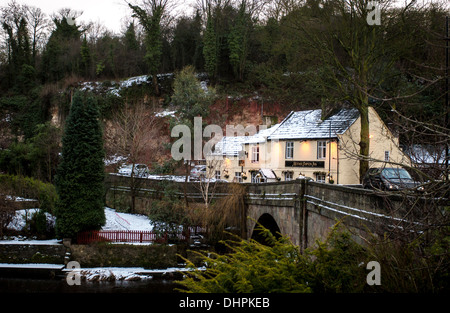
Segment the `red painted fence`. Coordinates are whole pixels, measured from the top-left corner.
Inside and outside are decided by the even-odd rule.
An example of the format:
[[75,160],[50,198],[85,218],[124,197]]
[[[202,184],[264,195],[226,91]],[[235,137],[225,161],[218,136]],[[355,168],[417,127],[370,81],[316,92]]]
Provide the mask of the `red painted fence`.
[[[167,242],[168,236],[167,234],[161,235],[151,231],[113,231],[102,230],[98,231],[87,231],[81,232],[77,234],[77,244],[88,244],[94,242],[119,242],[142,243],[151,243],[149,242],[162,243]],[[187,232],[181,232],[176,234],[176,237],[180,240],[185,241],[189,240],[191,233],[204,233],[204,229],[200,227],[189,227]]]

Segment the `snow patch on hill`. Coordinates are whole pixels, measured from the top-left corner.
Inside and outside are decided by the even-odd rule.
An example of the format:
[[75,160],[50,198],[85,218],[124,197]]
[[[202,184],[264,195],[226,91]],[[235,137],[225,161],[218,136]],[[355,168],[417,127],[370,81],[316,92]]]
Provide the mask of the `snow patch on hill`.
[[105,212],[106,222],[102,229],[103,230],[132,230],[151,231],[152,229],[149,218],[147,216],[143,215],[125,213],[121,213],[117,212],[111,208],[105,207]]

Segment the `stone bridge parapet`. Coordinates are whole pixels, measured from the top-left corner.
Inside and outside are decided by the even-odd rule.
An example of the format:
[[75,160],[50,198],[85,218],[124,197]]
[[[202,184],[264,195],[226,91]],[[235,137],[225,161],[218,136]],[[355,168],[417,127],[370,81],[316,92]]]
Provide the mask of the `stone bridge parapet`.
[[[273,232],[278,232],[289,237],[293,243],[302,250],[315,244],[316,240],[324,240],[328,235],[335,224],[340,222],[353,234],[355,239],[367,238],[368,233],[380,235],[387,231],[398,229],[406,229],[412,225],[418,224],[420,219],[412,213],[411,207],[415,206],[415,211],[421,212],[420,208],[426,206],[425,199],[421,205],[418,196],[398,195],[391,193],[383,193],[350,186],[335,185],[303,180],[294,180],[286,182],[251,184],[246,183],[245,206],[244,210],[247,217],[245,225],[241,225],[241,234],[248,238],[255,238],[255,227],[258,222]],[[157,196],[161,191],[160,182],[146,179],[138,195],[144,203]],[[180,198],[185,192],[191,201],[202,201],[201,193],[195,183],[189,183],[177,182]],[[127,179],[123,177],[112,177],[106,188],[115,192],[127,192]],[[220,183],[211,197],[219,198],[228,196],[228,183]]]

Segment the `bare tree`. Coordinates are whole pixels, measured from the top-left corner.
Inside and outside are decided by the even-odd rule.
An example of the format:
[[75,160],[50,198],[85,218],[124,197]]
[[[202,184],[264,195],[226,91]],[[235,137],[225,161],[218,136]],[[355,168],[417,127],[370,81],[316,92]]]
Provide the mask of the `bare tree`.
[[153,111],[147,107],[145,103],[141,101],[133,103],[126,101],[124,107],[116,113],[112,120],[110,129],[106,132],[111,146],[108,148],[116,152],[115,153],[126,157],[128,163],[131,164],[131,178],[130,182],[131,202],[131,211],[135,212],[135,200],[140,187],[139,178],[136,177],[135,165],[139,163],[144,163],[145,152],[151,147],[151,139],[155,137],[154,129],[156,124],[156,119]]
[[291,12],[295,9],[299,7],[299,5],[304,2],[301,0],[278,0],[274,1],[265,1],[264,6],[264,10],[263,14],[264,14],[266,18],[272,18],[276,20],[279,20]]
[[103,36],[108,32],[107,28],[99,21],[95,21],[97,22],[92,22],[88,23],[86,31],[87,38],[91,43],[95,43]]
[[0,34],[3,44],[4,42],[5,57],[6,61],[10,63],[12,62],[13,45],[14,39],[19,31],[20,25],[21,20],[25,17],[26,13],[23,6],[12,0],[7,6],[0,7]]
[[33,62],[35,62],[36,55],[39,49],[43,48],[45,44],[47,37],[49,28],[51,23],[47,16],[40,8],[31,6],[25,6],[26,13],[26,17],[28,24],[30,28],[32,43],[32,52]]
[[199,178],[199,182],[198,187],[200,189],[204,202],[206,210],[208,209],[211,202],[214,196],[217,186],[216,171],[220,170],[223,160],[215,158],[206,159],[206,170],[205,175],[201,175]]

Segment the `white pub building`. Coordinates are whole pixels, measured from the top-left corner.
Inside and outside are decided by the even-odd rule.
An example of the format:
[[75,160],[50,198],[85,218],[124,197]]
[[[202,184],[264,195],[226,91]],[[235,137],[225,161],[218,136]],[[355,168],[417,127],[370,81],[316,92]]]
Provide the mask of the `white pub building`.
[[[260,131],[253,136],[223,137],[215,146],[214,155],[220,155],[224,158],[215,169],[215,177],[237,182],[257,182],[286,181],[302,177],[308,177],[316,181],[329,183],[344,184],[359,184],[359,155],[360,117],[358,110],[354,109],[340,109],[323,118],[321,109],[292,112],[280,123]],[[390,131],[373,108],[369,106],[370,167],[378,167],[385,166],[387,162],[410,164],[410,159],[400,150],[398,139]]]

